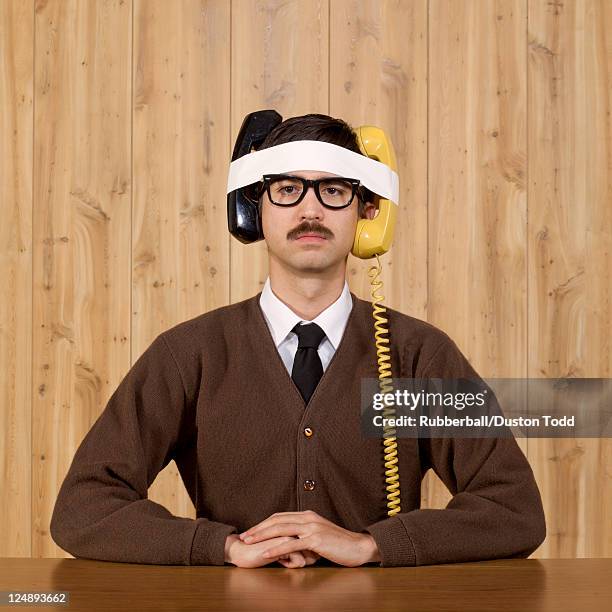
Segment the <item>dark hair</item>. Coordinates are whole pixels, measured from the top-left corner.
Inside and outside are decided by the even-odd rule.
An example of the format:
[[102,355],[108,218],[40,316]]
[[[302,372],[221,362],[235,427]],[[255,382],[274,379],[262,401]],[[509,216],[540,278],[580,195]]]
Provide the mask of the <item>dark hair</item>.
[[[348,149],[359,154],[363,154],[360,150],[356,135],[349,124],[343,120],[330,117],[326,115],[313,113],[289,118],[285,120],[272,129],[261,145],[258,150],[284,143],[299,140],[316,140],[328,142]],[[358,192],[358,213],[361,218],[366,202],[374,202],[374,194],[362,185]]]

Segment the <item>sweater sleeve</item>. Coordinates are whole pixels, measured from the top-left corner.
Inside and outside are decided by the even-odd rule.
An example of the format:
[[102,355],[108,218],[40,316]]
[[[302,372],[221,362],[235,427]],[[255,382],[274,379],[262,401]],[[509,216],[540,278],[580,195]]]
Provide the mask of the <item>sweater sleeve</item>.
[[[385,518],[361,530],[372,534],[380,551],[381,567],[423,565],[475,561],[499,558],[526,558],[544,541],[546,534],[545,518],[540,494],[530,465],[513,436],[506,438],[418,438],[423,474],[431,467],[444,483],[453,496],[444,509],[419,509]],[[480,379],[452,339],[446,336],[435,352],[422,378],[461,378]]]
[[53,539],[61,548],[76,557],[119,562],[177,565],[223,565],[226,536],[237,531],[235,527],[204,518],[192,519],[173,515],[163,506],[147,498],[148,489],[159,472],[173,459],[175,451],[187,440],[193,436],[195,401],[188,401],[179,369],[166,339],[161,333],[138,359],[111,396],[105,408],[80,444],[58,493],[50,524],[50,532]]

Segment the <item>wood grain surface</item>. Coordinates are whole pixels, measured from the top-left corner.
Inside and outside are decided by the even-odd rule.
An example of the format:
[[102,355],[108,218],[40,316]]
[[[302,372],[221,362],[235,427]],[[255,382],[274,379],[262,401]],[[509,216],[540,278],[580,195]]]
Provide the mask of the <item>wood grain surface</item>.
[[381,568],[365,566],[355,568],[314,566],[292,569],[279,566],[249,569],[226,566],[167,566],[101,562],[81,559],[0,559],[0,591],[35,592],[68,592],[68,606],[35,606],[55,611],[65,609],[92,610],[195,610],[221,612],[242,612],[300,610],[309,611],[368,612],[416,610],[420,612],[460,611],[545,612],[609,612],[612,595],[612,585],[608,579],[612,570],[612,559],[531,559],[499,560],[414,567]]

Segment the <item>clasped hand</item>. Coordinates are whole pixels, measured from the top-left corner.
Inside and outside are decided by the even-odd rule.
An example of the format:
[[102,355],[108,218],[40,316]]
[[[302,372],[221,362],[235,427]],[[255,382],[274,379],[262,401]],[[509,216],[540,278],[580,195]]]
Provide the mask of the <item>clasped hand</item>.
[[353,532],[340,527],[311,510],[299,512],[280,512],[274,514],[240,534],[230,534],[227,541],[227,561],[239,567],[258,567],[276,561],[289,568],[300,567],[314,564],[318,558],[324,557],[338,564],[348,567],[356,567],[368,562],[380,560],[376,544],[371,534]]

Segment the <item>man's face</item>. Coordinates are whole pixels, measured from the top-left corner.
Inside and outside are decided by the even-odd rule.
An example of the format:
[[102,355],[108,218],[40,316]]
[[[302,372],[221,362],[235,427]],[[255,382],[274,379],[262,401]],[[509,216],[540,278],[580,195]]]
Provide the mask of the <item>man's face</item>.
[[[269,254],[280,262],[298,272],[320,272],[333,267],[346,260],[353,244],[358,217],[358,199],[356,194],[348,207],[333,210],[325,207],[319,202],[313,188],[309,188],[301,202],[297,205],[285,207],[275,205],[270,202],[267,192],[262,195],[262,226]],[[313,179],[339,176],[333,173],[314,171],[291,171],[291,175],[309,179]],[[366,206],[366,216],[370,218],[374,216],[375,208],[373,204]]]

